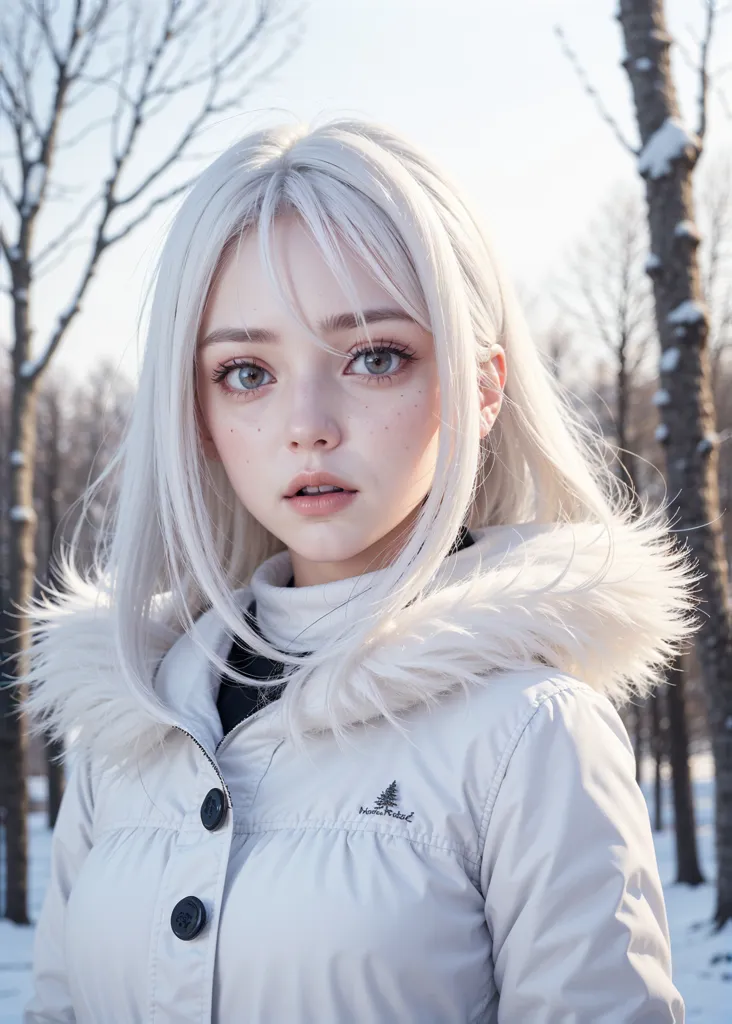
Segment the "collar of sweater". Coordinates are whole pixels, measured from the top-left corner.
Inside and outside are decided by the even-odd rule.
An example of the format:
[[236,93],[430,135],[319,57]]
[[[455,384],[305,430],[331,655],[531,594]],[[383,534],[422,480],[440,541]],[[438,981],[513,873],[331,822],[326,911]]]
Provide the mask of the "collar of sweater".
[[[465,684],[490,685],[494,673],[535,669],[538,664],[579,678],[618,703],[651,687],[657,670],[693,630],[690,620],[692,574],[687,559],[669,546],[664,520],[660,519],[615,524],[611,531],[592,523],[541,526],[491,527],[470,531],[476,544],[448,557],[425,596],[402,611],[377,644],[370,645],[346,673],[336,665],[308,679],[305,686],[290,686],[260,715],[275,732],[295,715],[302,734],[330,729],[340,735],[352,725],[405,710],[421,701],[429,703]],[[150,683],[132,688],[121,675],[115,653],[112,610],[89,585],[81,585],[59,604],[38,610],[34,632],[27,710],[37,727],[65,737],[74,729],[82,747],[115,763],[152,750],[170,727],[180,724],[210,746],[216,742],[218,674],[205,655],[205,646],[225,660],[231,639],[215,608],[201,615],[190,632],[176,635],[170,625],[151,618],[149,625]],[[285,551],[259,566],[249,586],[235,592],[236,605],[244,612],[254,596],[263,633],[276,647],[314,651],[337,623],[358,612],[359,598],[376,574],[305,588],[286,587],[292,567]]]
[[[263,636],[277,649],[298,653],[309,652],[325,644],[336,629],[359,620],[361,605],[359,599],[377,583],[386,570],[378,570],[334,582],[304,587],[288,586],[293,574],[290,552],[284,550],[263,562],[252,575],[249,587],[234,593],[238,605],[246,604],[251,600],[255,600],[257,625]],[[503,529],[471,531],[475,543],[448,555],[435,585],[444,585],[445,581],[458,582],[479,565],[482,553],[499,543],[499,535],[505,533],[507,542],[513,530]]]

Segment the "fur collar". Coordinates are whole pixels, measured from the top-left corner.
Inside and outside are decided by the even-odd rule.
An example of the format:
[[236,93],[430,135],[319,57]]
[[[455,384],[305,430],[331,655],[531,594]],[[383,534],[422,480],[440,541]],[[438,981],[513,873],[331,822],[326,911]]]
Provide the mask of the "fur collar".
[[[580,679],[618,704],[653,687],[656,672],[694,629],[691,618],[693,576],[686,557],[670,549],[662,520],[616,524],[611,535],[592,523],[542,527],[490,528],[472,531],[477,543],[460,555],[474,553],[480,572],[454,581],[449,578],[402,612],[381,644],[366,648],[358,664],[346,672],[318,670],[303,688],[288,687],[266,713],[271,728],[287,733],[286,723],[296,720],[303,734],[331,729],[340,736],[351,726],[383,715],[389,718],[420,702],[433,703],[460,685],[491,685],[491,672],[528,670],[541,663]],[[153,686],[133,692],[116,670],[110,610],[92,587],[81,582],[56,605],[34,606],[35,624],[27,710],[38,732],[42,727],[64,737],[74,730],[82,748],[116,763],[152,750],[172,726],[179,725],[214,747],[215,696],[207,683],[212,677],[199,645],[202,640],[224,657],[229,641],[213,608],[199,618],[192,633],[180,636],[153,617],[147,630]],[[239,606],[245,609],[251,592],[246,588],[236,593]],[[205,704],[209,718],[208,727],[203,722]]]

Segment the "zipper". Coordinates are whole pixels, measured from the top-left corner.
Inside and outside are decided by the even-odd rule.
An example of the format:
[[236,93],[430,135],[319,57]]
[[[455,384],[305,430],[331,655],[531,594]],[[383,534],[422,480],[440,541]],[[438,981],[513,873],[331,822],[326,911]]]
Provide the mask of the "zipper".
[[243,728],[258,718],[262,717],[264,713],[269,711],[279,698],[277,698],[240,722],[227,734],[222,739],[216,749],[217,754],[226,748],[226,747]]
[[[233,810],[233,803],[230,791],[221,771],[216,761],[196,737],[181,726],[175,725],[174,728],[191,739],[203,754],[215,772],[227,797],[229,808]],[[277,701],[273,701],[241,722],[222,739],[217,748],[217,753],[223,749],[245,726],[268,711]]]
[[228,800],[229,810],[233,809],[233,803],[229,789],[227,784],[217,763],[202,744],[189,732],[180,726],[176,725],[175,728],[193,741],[203,754],[214,770],[220,782]]

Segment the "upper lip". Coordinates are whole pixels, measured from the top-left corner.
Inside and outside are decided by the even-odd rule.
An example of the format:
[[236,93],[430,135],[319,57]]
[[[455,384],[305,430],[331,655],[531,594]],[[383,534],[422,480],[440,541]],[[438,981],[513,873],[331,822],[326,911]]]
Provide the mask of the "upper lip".
[[284,497],[293,497],[302,487],[315,487],[321,485],[329,485],[336,486],[347,491],[355,491],[356,489],[342,479],[330,473],[318,471],[316,472],[303,472],[298,474],[290,483]]

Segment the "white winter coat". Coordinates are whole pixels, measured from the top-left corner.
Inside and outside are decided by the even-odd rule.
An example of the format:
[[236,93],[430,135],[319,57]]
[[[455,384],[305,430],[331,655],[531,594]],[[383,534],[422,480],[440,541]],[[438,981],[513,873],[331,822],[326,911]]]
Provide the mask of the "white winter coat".
[[[215,612],[209,611],[165,653],[154,686],[179,726],[162,731],[113,675],[104,612],[78,609],[52,624],[35,657],[47,680],[32,695],[32,710],[51,714],[58,730],[80,722],[82,742],[54,835],[52,878],[37,930],[34,995],[26,1010],[25,1023],[168,1024],[245,1021],[252,1024],[660,1024],[684,1021],[683,1001],[672,983],[668,928],[646,807],[635,781],[632,745],[612,703],[633,675],[640,677],[684,628],[678,622],[684,603],[681,573],[656,543],[629,529],[616,539],[613,563],[598,528],[584,526],[570,530],[475,530],[476,544],[445,560],[450,576],[404,614],[388,646],[368,653],[360,670],[328,704],[340,721],[354,724],[347,750],[335,742],[315,685],[309,710],[315,732],[307,756],[295,752],[280,729],[280,701],[273,702],[223,737],[216,706],[218,681],[195,642],[203,636],[225,657],[230,643]],[[267,638],[280,646],[304,632],[303,649],[327,634],[353,581],[288,589],[289,559],[285,552],[264,564],[236,600],[243,610],[256,595],[260,625]],[[213,829],[202,824],[201,808],[212,789],[224,794],[224,819]],[[368,684],[399,713],[406,737],[376,714]],[[85,668],[83,651],[96,651],[97,667]],[[479,578],[465,579],[482,560]]]

